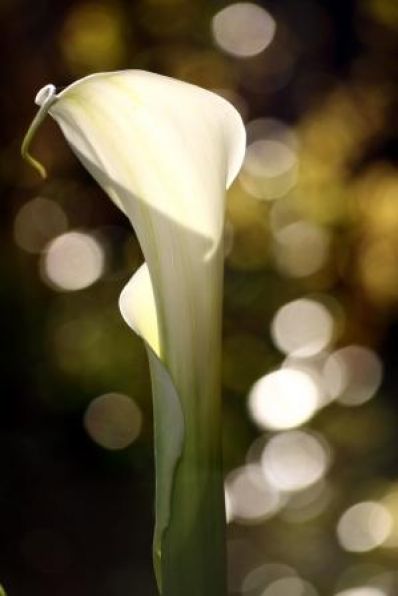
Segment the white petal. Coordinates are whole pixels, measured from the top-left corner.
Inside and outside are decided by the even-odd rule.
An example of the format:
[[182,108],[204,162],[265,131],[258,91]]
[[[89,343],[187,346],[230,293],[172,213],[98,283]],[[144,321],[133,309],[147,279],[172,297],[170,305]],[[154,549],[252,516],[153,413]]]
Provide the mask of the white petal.
[[244,126],[238,113],[226,100],[201,88],[159,75],[137,70],[93,75],[81,80],[64,90],[50,107],[49,112],[57,120],[76,154],[118,206],[126,212],[135,229],[150,272],[156,306],[158,330],[158,347],[166,357],[168,366],[180,395],[192,380],[186,376],[211,349],[215,328],[218,324],[221,299],[222,257],[220,249],[223,229],[225,188],[237,173],[243,158],[245,143]]
[[240,116],[226,100],[210,92],[189,84],[159,75],[142,71],[124,71],[92,75],[80,80],[64,90],[50,109],[50,113],[59,123],[76,154],[113,199],[129,216],[136,228],[146,207],[151,207],[177,223],[214,241],[218,240],[222,230],[224,210],[224,192],[239,170],[245,150],[245,132]]
[[136,333],[142,337],[155,354],[159,357],[160,353],[159,333],[155,301],[152,284],[147,264],[143,262],[143,265],[137,270],[121,292],[119,300],[119,306],[122,316],[125,321]]

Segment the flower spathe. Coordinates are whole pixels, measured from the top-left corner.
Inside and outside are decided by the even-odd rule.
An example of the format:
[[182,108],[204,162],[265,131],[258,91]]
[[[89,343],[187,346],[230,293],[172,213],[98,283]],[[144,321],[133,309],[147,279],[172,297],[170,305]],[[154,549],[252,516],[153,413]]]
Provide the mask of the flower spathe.
[[[112,200],[127,216],[135,230],[146,262],[134,275],[121,294],[120,307],[124,319],[145,341],[148,348],[154,397],[157,495],[156,500],[155,562],[166,594],[177,595],[188,589],[189,568],[184,579],[183,557],[193,531],[202,532],[195,557],[199,558],[207,540],[212,540],[211,529],[218,520],[198,521],[210,504],[221,508],[220,472],[213,471],[220,466],[219,424],[220,410],[219,388],[223,253],[222,246],[226,189],[239,172],[245,151],[245,131],[240,116],[226,100],[201,88],[157,74],[133,70],[91,75],[74,83],[57,95],[53,86],[46,86],[36,98],[41,108],[24,145],[25,155],[36,126],[47,112],[57,121],[75,154]],[[172,575],[176,557],[180,557],[182,589],[179,593]],[[197,579],[194,595],[211,594],[205,580]],[[224,588],[216,585],[214,594],[220,595]],[[36,167],[42,167],[29,156]]]

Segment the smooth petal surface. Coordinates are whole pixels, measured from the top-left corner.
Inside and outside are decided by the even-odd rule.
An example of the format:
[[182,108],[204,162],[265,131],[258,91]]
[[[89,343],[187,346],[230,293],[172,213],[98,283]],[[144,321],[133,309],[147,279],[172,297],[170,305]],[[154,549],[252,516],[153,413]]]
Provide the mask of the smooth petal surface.
[[[59,123],[71,145],[90,171],[112,196],[115,201],[129,216],[137,227],[137,202],[131,197],[132,192],[146,205],[154,208],[179,224],[213,240],[217,239],[222,231],[224,208],[224,192],[240,169],[245,149],[245,133],[240,117],[232,106],[221,97],[192,85],[166,77],[143,71],[124,71],[92,75],[73,84],[58,95],[49,112]],[[109,186],[109,179],[117,182],[120,188],[114,189]]]
[[153,288],[147,264],[143,263],[126,285],[121,293],[119,300],[119,307],[123,318],[133,331],[143,338],[146,343],[157,356],[160,357],[159,349],[160,347],[157,314]]

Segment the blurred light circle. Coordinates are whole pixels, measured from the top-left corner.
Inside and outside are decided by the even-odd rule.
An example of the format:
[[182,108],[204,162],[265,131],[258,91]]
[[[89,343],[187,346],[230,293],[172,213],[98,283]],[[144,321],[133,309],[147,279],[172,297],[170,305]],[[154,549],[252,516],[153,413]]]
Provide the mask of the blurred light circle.
[[[383,497],[380,503],[385,506],[391,515],[393,519],[394,523],[391,531],[387,539],[383,545],[383,547],[392,548],[398,548],[398,487],[395,482],[390,488]],[[397,578],[398,581],[398,575]]]
[[61,51],[66,62],[73,71],[80,74],[97,69],[107,70],[117,67],[122,62],[124,54],[123,39],[124,35],[122,19],[116,4],[82,1],[73,6],[66,18],[59,39]]
[[259,555],[257,549],[255,549],[253,543],[241,538],[229,538],[227,542],[227,565],[228,577],[228,593],[235,593],[239,591],[244,578],[253,567],[254,561],[258,560]]
[[277,238],[280,231],[292,224],[302,220],[300,214],[297,209],[296,198],[289,196],[273,203],[270,209],[269,216],[269,224],[273,235]]
[[91,439],[102,447],[111,450],[116,450],[123,449],[127,447],[136,440],[140,433],[142,424],[142,415],[140,410],[134,401],[126,395],[115,393],[110,393],[95,398],[89,405],[84,415],[84,426]]
[[387,596],[387,593],[383,590],[379,588],[367,586],[363,586],[359,587],[355,587],[338,592],[335,596]]
[[279,509],[281,502],[281,498],[278,491],[267,483],[260,467],[253,465],[246,465],[229,473],[226,479],[225,486],[226,500],[229,516],[229,520],[235,520],[245,523],[250,523],[262,521],[274,515]]
[[337,527],[337,534],[340,544],[345,550],[353,552],[367,552],[381,545],[387,539],[393,528],[393,519],[386,507],[379,503],[369,501],[356,504],[345,511],[339,520]]
[[23,205],[18,212],[15,218],[14,225],[14,236],[16,244],[21,248],[30,253],[40,253],[45,245],[49,240],[62,233],[67,229],[67,218],[61,207],[53,201],[43,197],[36,197]]
[[42,272],[44,280],[57,289],[67,291],[73,291],[82,289],[88,287],[98,280],[102,273],[104,268],[104,253],[101,246],[94,237],[86,233],[74,231],[59,236],[49,243],[44,253],[42,261]]
[[334,323],[331,315],[325,306],[314,300],[302,298],[289,303],[281,307],[277,312],[271,324],[271,332],[272,338],[276,346],[283,352],[290,355],[303,358],[313,356],[317,354],[326,348],[332,340]]
[[303,371],[286,368],[271,373],[263,377],[254,384],[249,394],[248,406],[251,417],[261,428],[275,430],[282,430],[296,427],[308,421],[316,412],[319,402],[318,389],[313,379]]
[[251,570],[245,577],[242,583],[241,590],[242,594],[247,594],[260,593],[266,587],[277,580],[289,577],[296,577],[297,575],[296,571],[291,567],[282,563],[267,563]]
[[380,360],[376,353],[369,349],[362,346],[351,345],[338,350],[331,354],[325,363],[323,374],[326,388],[331,397],[335,398],[341,403],[348,406],[356,406],[361,405],[373,397],[379,388],[382,380],[382,365]]
[[260,139],[253,142],[247,149],[244,166],[245,171],[253,176],[262,176],[271,177],[280,175],[291,169],[296,163],[296,155],[288,146],[280,141],[271,139]]
[[261,459],[263,472],[268,482],[277,489],[282,491],[291,492],[302,490],[318,482],[326,473],[329,465],[330,455],[326,449],[325,442],[313,435],[306,432],[296,430],[281,433],[271,438],[265,447]]
[[248,147],[257,140],[266,139],[277,141],[290,148],[294,151],[297,149],[298,143],[297,136],[291,127],[290,127],[281,121],[273,118],[260,118],[249,121],[246,125],[247,141]]
[[297,176],[297,158],[294,150],[284,143],[278,140],[270,139],[259,139],[250,144],[247,148],[245,159],[239,179],[244,189],[249,193],[259,199],[263,199],[270,200],[278,198],[284,195],[294,186]]
[[224,491],[225,511],[226,519],[227,523],[231,522],[233,519],[233,514],[232,501],[230,493],[230,492],[225,486]]
[[261,596],[317,596],[317,592],[312,585],[298,577],[285,577],[277,580],[267,587],[264,592],[262,592]]
[[317,387],[318,409],[322,408],[329,404],[332,400],[326,390],[323,375],[323,368],[325,361],[329,354],[326,352],[321,352],[310,358],[301,358],[293,356],[286,356],[281,365],[281,368],[286,369],[284,368],[300,371],[307,375]]
[[243,58],[257,55],[266,49],[270,44],[274,37],[276,29],[276,25],[275,21],[269,13],[263,8],[251,2],[239,2],[230,5],[219,11],[212,19],[212,30],[215,41],[224,51],[234,56]]
[[[395,575],[398,579],[396,572],[389,572],[381,562],[376,562],[373,557],[364,557],[360,556],[353,559],[353,564],[349,565],[339,576],[335,586],[335,592],[339,594],[352,589],[382,589],[384,594],[384,587],[395,585]],[[390,589],[388,588],[388,593],[390,596]]]
[[330,236],[326,229],[306,221],[297,221],[286,226],[279,230],[275,235],[275,259],[278,266],[281,271],[286,274],[297,278],[309,276],[320,270],[326,262],[329,253],[330,241]]
[[324,512],[331,502],[334,496],[332,488],[329,484],[322,479],[322,480],[306,489],[291,495],[282,513],[282,519],[292,523],[304,523],[317,517]]

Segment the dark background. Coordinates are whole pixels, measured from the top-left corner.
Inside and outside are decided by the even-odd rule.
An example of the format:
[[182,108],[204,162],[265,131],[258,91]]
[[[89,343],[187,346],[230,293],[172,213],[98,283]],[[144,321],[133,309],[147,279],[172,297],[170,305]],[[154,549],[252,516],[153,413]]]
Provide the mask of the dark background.
[[[328,474],[333,496],[321,514],[302,523],[290,523],[280,515],[256,525],[230,524],[231,595],[251,568],[271,561],[291,565],[323,596],[328,596],[357,583],[367,585],[382,576],[387,596],[397,594],[397,551],[393,547],[360,554],[343,551],[334,532],[341,513],[354,502],[374,500],[395,489],[398,472],[397,346],[398,265],[397,82],[398,10],[395,0],[344,1],[277,0],[261,3],[278,24],[272,44],[259,56],[244,59],[223,53],[212,40],[210,20],[226,3],[203,0],[150,0],[97,2],[1,0],[1,167],[2,362],[0,414],[0,580],[9,596],[118,596],[155,594],[151,564],[153,516],[153,467],[151,402],[146,359],[141,342],[123,325],[116,306],[120,290],[141,261],[140,250],[125,220],[75,160],[54,123],[47,120],[35,142],[34,151],[46,165],[50,177],[44,182],[18,157],[21,140],[35,112],[34,94],[49,81],[62,87],[90,72],[126,68],[143,68],[184,79],[208,88],[228,90],[247,121],[262,117],[278,119],[296,131],[300,167],[296,187],[287,194],[300,218],[327,231],[331,246],[320,269],[306,275],[289,275],[275,256],[270,222],[272,201],[259,201],[235,186],[231,193],[228,216],[235,238],[226,261],[224,385],[224,447],[226,472],[244,463],[247,449],[261,432],[247,415],[246,394],[255,380],[283,362],[283,356],[272,343],[268,326],[277,309],[292,299],[318,294],[329,297],[342,317],[336,328],[334,347],[361,343],[378,353],[384,365],[383,382],[375,399],[355,409],[332,404],[319,412],[309,425],[333,446],[333,464]],[[40,272],[52,226],[38,225],[34,255],[15,241],[16,219],[22,207],[38,195],[59,204],[68,219],[68,229],[92,233],[106,252],[105,274],[94,285],[72,293],[52,287]],[[144,418],[139,438],[124,450],[107,450],[95,443],[84,429],[83,415],[92,399],[112,391],[129,395],[139,407]]]

